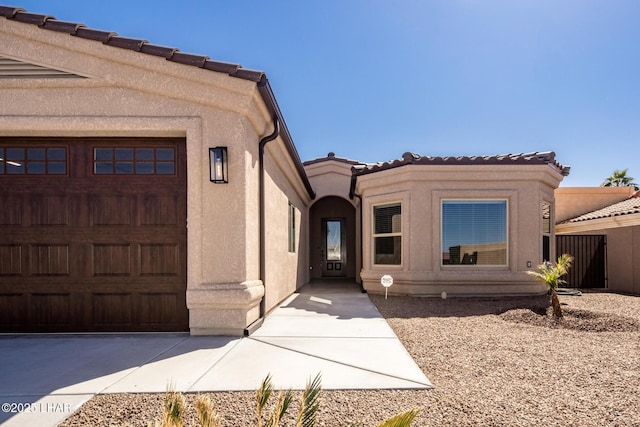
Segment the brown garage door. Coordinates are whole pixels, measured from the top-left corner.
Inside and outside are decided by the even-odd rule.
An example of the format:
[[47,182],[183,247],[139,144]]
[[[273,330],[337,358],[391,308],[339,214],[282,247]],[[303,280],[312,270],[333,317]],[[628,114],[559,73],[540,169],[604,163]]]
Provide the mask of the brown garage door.
[[5,332],[138,331],[188,331],[188,316],[186,304],[186,167],[184,139],[46,138],[0,138],[0,330]]

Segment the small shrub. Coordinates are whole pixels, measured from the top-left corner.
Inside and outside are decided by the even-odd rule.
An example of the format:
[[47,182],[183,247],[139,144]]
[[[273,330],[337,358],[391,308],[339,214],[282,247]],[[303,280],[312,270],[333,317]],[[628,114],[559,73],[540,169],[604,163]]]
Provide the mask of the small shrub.
[[[255,393],[256,401],[256,419],[258,427],[277,427],[288,409],[293,399],[293,394],[292,390],[279,391],[276,404],[267,416],[265,410],[274,390],[271,380],[271,375],[267,375]],[[314,427],[320,407],[321,381],[321,375],[317,374],[314,379],[308,381],[301,395],[300,405],[296,420],[296,427]],[[174,391],[174,387],[170,384],[165,396],[164,414],[162,422],[149,423],[149,426],[160,427],[184,427],[184,416],[186,409],[186,402],[183,394]],[[211,400],[208,396],[197,395],[195,409],[201,427],[222,427],[221,420],[213,408]],[[378,427],[409,427],[419,412],[416,408],[399,414],[381,423]],[[358,427],[362,424],[352,424],[352,427]]]

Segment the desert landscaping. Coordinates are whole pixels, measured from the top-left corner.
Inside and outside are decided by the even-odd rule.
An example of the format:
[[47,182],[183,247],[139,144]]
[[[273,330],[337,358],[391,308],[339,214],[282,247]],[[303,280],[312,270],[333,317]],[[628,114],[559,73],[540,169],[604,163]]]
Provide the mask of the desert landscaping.
[[[547,311],[548,298],[450,298],[446,299],[370,296],[417,363],[435,385],[435,389],[424,391],[377,390],[369,391],[323,391],[317,426],[375,426],[388,417],[411,408],[420,408],[420,413],[412,425],[417,426],[537,425],[558,426],[640,426],[640,298],[610,293],[585,293],[581,296],[560,296],[565,318],[556,322]],[[164,395],[160,394],[114,394],[95,397],[69,418],[62,426],[95,425],[119,425],[146,426],[161,419]],[[254,394],[250,392],[209,394],[225,426],[256,426]],[[188,412],[186,425],[197,425],[194,412]],[[192,408],[196,396],[188,393],[187,400]],[[292,425],[292,420],[284,420],[282,425]]]

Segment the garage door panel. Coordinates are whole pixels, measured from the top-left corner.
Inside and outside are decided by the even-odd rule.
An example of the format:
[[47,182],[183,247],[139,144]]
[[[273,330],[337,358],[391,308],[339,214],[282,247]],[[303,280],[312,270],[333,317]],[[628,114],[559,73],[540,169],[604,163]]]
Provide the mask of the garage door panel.
[[2,197],[2,205],[0,211],[0,225],[21,225],[23,221],[23,200],[21,195],[8,195],[4,194]]
[[[0,138],[0,149],[17,148],[25,157],[25,162],[41,163],[19,175],[0,174],[0,331],[54,332],[59,331],[188,331],[188,313],[186,306],[186,165],[184,139],[67,138]],[[113,158],[103,161],[113,163],[114,174],[94,174],[94,147],[112,148]],[[134,156],[132,169],[122,168],[116,155]],[[69,160],[62,174],[56,162]],[[32,154],[40,157],[30,159]]]
[[92,247],[92,254],[93,276],[132,276],[133,274],[131,259],[131,244],[94,244]]
[[142,293],[139,300],[140,302],[138,309],[140,316],[140,324],[146,325],[179,324],[180,320],[179,315],[181,311],[177,309],[183,302],[181,297],[175,293]]
[[92,300],[93,305],[92,316],[93,324],[100,326],[110,325],[114,327],[121,327],[133,324],[133,305],[132,301],[133,297],[130,293],[92,293]]
[[69,226],[69,198],[65,196],[37,195],[32,195],[29,201],[31,225],[38,226],[62,225]]
[[38,276],[70,276],[69,253],[69,244],[37,244],[29,246],[29,256],[30,266],[29,271],[31,275]]
[[13,330],[14,330],[22,325],[24,320],[24,316],[27,311],[27,301],[28,295],[21,293],[0,293],[0,298],[3,302],[3,310],[0,310],[0,325],[5,325]]
[[64,326],[71,326],[72,322],[72,297],[71,293],[66,293],[52,292],[50,293],[37,293],[31,294],[29,305],[29,311],[31,311],[32,323],[36,326],[43,326],[49,328],[59,325]]
[[180,248],[178,244],[144,244],[140,246],[140,272],[141,276],[177,276],[181,273],[180,258],[179,260]]
[[17,276],[22,275],[22,247],[18,244],[0,244],[0,276]]
[[135,196],[129,195],[115,195],[95,196],[90,197],[91,214],[90,219],[90,225],[95,226],[120,226],[135,225]]
[[173,196],[150,195],[146,195],[141,199],[140,214],[140,225],[178,225],[178,207],[180,204],[177,197]]

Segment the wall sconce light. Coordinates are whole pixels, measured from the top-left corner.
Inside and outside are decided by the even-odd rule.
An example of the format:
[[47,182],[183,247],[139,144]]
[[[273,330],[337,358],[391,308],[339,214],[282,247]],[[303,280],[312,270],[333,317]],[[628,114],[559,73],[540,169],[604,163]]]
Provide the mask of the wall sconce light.
[[227,147],[216,147],[214,148],[209,148],[210,172],[210,178],[211,182],[216,183],[228,183],[228,174]]

